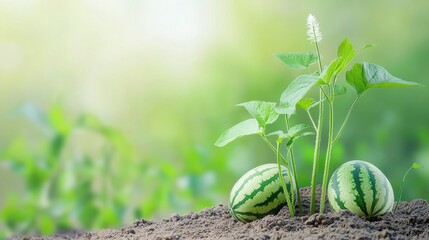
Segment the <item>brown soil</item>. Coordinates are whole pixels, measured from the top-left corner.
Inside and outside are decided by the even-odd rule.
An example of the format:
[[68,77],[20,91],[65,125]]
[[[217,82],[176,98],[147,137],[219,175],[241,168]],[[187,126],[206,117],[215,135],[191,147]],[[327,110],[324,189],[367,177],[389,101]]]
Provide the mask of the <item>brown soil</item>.
[[[395,214],[389,213],[374,219],[365,219],[346,211],[338,213],[332,213],[328,207],[327,212],[322,215],[316,214],[291,218],[287,208],[283,208],[277,215],[272,215],[246,224],[237,221],[229,214],[227,206],[221,204],[215,207],[204,210],[198,213],[190,213],[183,216],[174,215],[170,218],[159,221],[151,221],[141,220],[136,222],[131,226],[118,229],[87,233],[81,235],[52,237],[48,239],[69,239],[77,237],[84,240],[107,239],[168,239],[172,240],[181,239],[429,239],[429,204],[424,200],[415,200],[410,202],[401,202],[398,210]],[[308,213],[309,201],[309,188],[301,190],[303,198],[303,210]],[[38,239],[32,237],[26,239]]]

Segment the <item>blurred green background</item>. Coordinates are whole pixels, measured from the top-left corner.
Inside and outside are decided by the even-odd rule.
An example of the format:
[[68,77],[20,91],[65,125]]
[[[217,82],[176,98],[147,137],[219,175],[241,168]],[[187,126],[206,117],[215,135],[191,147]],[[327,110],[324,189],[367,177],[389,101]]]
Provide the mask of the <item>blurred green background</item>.
[[[96,229],[126,225],[139,218],[158,219],[177,213],[195,211],[221,203],[225,204],[232,185],[243,173],[260,164],[275,161],[275,157],[257,136],[244,138],[223,148],[213,147],[217,137],[227,128],[248,117],[246,112],[234,104],[252,100],[277,101],[281,93],[292,80],[302,72],[289,69],[273,57],[272,53],[309,51],[313,49],[306,39],[306,18],[310,12],[318,18],[323,36],[320,46],[325,65],[336,55],[336,47],[346,36],[358,50],[368,42],[378,46],[361,52],[356,59],[383,65],[392,75],[429,86],[429,13],[429,2],[425,0],[408,1],[402,0],[325,1],[253,0],[241,1],[211,0],[145,0],[113,1],[0,0],[0,238],[15,233],[48,234],[76,229]],[[429,92],[427,87],[400,89],[376,89],[368,91],[358,104],[346,130],[334,150],[331,172],[344,161],[360,159],[374,163],[387,175],[397,193],[404,173],[414,161],[426,166],[409,175],[402,199],[429,198],[429,113],[427,107]],[[310,181],[313,138],[296,144],[298,174],[302,185],[308,186]],[[349,93],[336,101],[337,119],[342,119],[355,96],[349,87]],[[306,121],[305,114],[297,115],[296,121]]]

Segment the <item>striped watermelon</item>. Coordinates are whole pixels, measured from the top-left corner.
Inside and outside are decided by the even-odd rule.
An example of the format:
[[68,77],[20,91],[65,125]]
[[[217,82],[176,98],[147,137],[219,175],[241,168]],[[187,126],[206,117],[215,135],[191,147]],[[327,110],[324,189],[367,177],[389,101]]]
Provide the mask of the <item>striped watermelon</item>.
[[391,211],[394,204],[394,194],[390,183],[384,174],[375,166],[367,162],[355,160],[344,163],[336,170],[331,177],[328,187],[328,197],[331,208],[335,211],[339,211],[342,209],[346,209],[359,215],[360,216],[372,217],[381,215]]
[[[244,174],[235,184],[232,189],[229,200],[229,204],[230,211],[233,217],[242,222],[249,222],[263,217],[270,214],[276,214],[282,207],[286,205],[286,199],[278,174],[278,164],[264,164],[253,169]],[[286,186],[290,192],[291,186],[286,167],[282,166],[283,174]],[[294,195],[296,199],[296,188],[294,183]]]

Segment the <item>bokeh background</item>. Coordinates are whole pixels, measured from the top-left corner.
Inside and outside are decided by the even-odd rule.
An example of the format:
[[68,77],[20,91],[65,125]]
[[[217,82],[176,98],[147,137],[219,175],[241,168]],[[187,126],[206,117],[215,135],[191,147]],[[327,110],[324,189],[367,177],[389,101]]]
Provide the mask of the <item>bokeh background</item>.
[[[195,211],[221,203],[225,204],[232,185],[243,173],[260,164],[275,161],[275,157],[257,136],[243,138],[223,148],[214,147],[214,142],[223,131],[238,122],[248,118],[247,112],[234,104],[252,100],[277,101],[281,93],[292,80],[302,72],[290,69],[273,57],[273,53],[310,51],[314,49],[306,39],[306,18],[310,12],[318,18],[323,36],[320,46],[324,65],[336,55],[336,47],[346,36],[358,50],[369,42],[378,46],[358,53],[355,61],[366,61],[382,65],[394,75],[403,79],[429,85],[429,2],[425,0],[331,1],[249,0],[245,1],[207,0],[144,0],[140,1],[86,0],[65,1],[43,0],[0,0],[0,238],[19,233],[42,234],[74,230],[110,228],[128,224],[139,218],[158,219],[177,213]],[[428,110],[429,88],[421,87],[401,89],[373,89],[368,91],[358,104],[339,143],[335,146],[331,171],[346,160],[361,159],[374,163],[387,175],[397,194],[404,173],[415,161],[427,167],[409,174],[402,199],[429,198],[429,114]],[[310,181],[313,138],[296,144],[297,165],[301,185],[308,186]],[[349,87],[348,94],[338,98],[336,109],[337,119],[342,119],[355,95]],[[293,121],[307,121],[302,112]]]

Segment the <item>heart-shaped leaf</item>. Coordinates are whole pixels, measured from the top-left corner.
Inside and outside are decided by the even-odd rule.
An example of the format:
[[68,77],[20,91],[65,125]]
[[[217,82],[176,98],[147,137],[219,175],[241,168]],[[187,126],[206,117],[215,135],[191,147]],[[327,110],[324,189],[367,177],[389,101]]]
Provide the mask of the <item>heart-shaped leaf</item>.
[[358,95],[360,95],[370,88],[383,88],[404,87],[416,86],[420,85],[414,82],[407,81],[397,78],[393,76],[382,67],[378,65],[364,62],[362,63],[357,63],[353,66],[351,70],[346,73],[346,80],[356,91]]
[[264,127],[266,124],[270,124],[276,121],[279,115],[275,110],[276,104],[275,102],[253,101],[251,101],[243,103],[236,105],[245,107],[248,112],[258,121],[260,127]]
[[354,57],[356,53],[348,39],[344,39],[342,43],[339,45],[337,54],[337,58],[332,61],[326,69],[322,72],[321,77],[322,81],[326,84],[328,84],[334,79],[336,79],[337,75],[351,62]]
[[284,63],[293,68],[302,69],[308,68],[311,64],[316,63],[318,60],[317,54],[313,52],[309,52],[305,53],[290,53],[282,54],[284,53],[276,54],[274,55],[281,60]]
[[258,122],[254,119],[248,119],[237,124],[225,131],[218,139],[215,144],[216,146],[221,147],[235,140],[240,137],[244,136],[249,135],[260,133],[260,130]]
[[280,103],[276,110],[279,114],[286,114],[290,116],[296,112],[296,105],[308,92],[311,88],[319,83],[319,77],[315,75],[301,75],[296,78],[286,89],[282,94],[280,99]]

